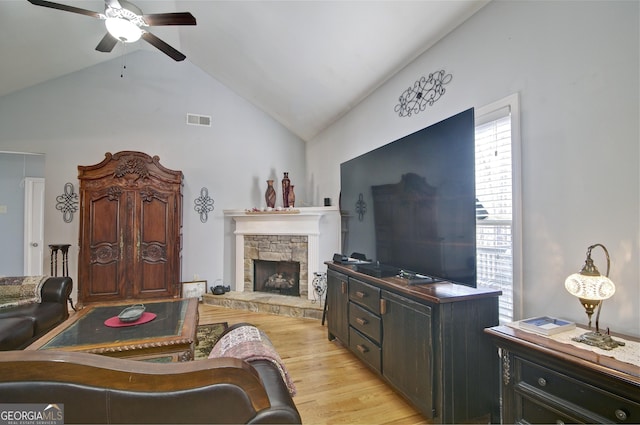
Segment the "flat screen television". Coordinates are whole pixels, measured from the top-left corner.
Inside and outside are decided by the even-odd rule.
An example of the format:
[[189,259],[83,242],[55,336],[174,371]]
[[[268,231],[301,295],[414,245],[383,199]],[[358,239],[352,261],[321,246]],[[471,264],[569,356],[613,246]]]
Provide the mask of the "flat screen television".
[[372,262],[358,266],[358,271],[379,276],[399,275],[418,278],[419,283],[444,280],[469,286],[476,287],[476,230],[474,110],[469,109],[341,164],[341,185],[340,208],[347,220],[343,243],[343,254],[349,256],[353,253]]

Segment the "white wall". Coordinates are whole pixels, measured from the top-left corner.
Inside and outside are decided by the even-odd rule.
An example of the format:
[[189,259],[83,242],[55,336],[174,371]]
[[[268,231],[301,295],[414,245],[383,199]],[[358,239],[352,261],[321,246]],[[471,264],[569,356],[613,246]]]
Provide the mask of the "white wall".
[[[25,177],[34,177],[39,178],[44,177],[45,157],[40,155],[0,152],[0,208],[0,234],[3,240],[17,249],[5,249],[0,258],[0,276],[18,276],[24,273],[24,250],[20,249],[23,245],[25,229]],[[46,266],[43,270],[50,270]]]
[[[639,28],[640,14],[638,1],[544,2],[495,0],[398,74],[345,117],[314,139],[306,148],[311,197],[317,202],[324,197],[339,198],[339,163],[469,108],[483,106],[513,93],[519,93],[521,105],[523,232],[523,317],[544,314],[556,315],[586,324],[586,316],[578,301],[564,290],[564,278],[582,267],[587,247],[595,243],[603,243],[611,253],[611,278],[618,285],[616,294],[604,303],[600,324],[614,331],[640,335],[640,237]],[[399,95],[420,77],[441,69],[454,75],[445,95],[431,107],[411,118],[400,118],[394,111]],[[594,249],[594,261],[604,274],[606,267],[601,251]]]
[[[138,51],[127,56],[124,77],[120,78],[122,57],[0,98],[0,150],[43,152],[46,156],[46,198],[45,243],[71,243],[70,273],[75,280],[77,270],[78,214],[70,224],[63,222],[61,213],[55,210],[55,197],[62,193],[66,182],[72,182],[78,192],[77,165],[93,165],[103,160],[106,152],[133,150],[159,156],[161,164],[167,168],[181,170],[185,175],[182,280],[192,280],[196,274],[212,283],[218,279],[231,283],[233,266],[224,249],[232,236],[226,227],[222,210],[263,206],[267,178],[280,180],[286,170],[296,188],[297,204],[304,205],[305,147],[303,142],[271,118],[187,61],[176,63],[161,53]],[[194,201],[204,186],[214,201],[214,210],[204,225],[194,210]],[[186,126],[186,112],[213,116],[213,127]]]

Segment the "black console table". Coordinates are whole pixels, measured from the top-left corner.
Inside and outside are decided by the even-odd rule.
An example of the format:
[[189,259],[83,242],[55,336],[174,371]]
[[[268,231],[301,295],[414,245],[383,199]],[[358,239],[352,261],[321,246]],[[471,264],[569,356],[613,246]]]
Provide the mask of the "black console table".
[[484,328],[498,325],[498,299],[500,291],[478,289],[446,282],[410,285],[407,280],[396,277],[376,277],[357,272],[355,266],[327,262],[327,304],[328,336],[330,340],[337,339],[409,401],[432,423],[453,423],[498,420],[498,359],[491,341],[483,332]]
[[[502,423],[620,423],[635,424],[640,423],[640,365],[616,360],[612,351],[606,355],[539,335],[510,327],[499,326],[485,330],[500,350],[501,367]],[[620,335],[624,340],[637,342],[638,338]]]

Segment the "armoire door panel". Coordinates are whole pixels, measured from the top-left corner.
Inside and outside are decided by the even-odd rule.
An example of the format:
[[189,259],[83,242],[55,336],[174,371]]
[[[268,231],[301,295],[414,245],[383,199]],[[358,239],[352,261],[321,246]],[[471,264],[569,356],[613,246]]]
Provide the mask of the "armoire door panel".
[[[105,196],[91,200],[90,209],[92,218],[90,221],[90,232],[92,244],[98,244],[102,242],[109,243],[118,246],[120,236],[118,231],[120,222],[119,215],[120,202],[118,198],[112,200]],[[103,217],[112,217],[113,219],[108,220]]]
[[142,223],[141,227],[144,231],[143,240],[148,242],[152,241],[154,242],[166,244],[169,238],[168,233],[172,230],[173,224],[172,220],[173,216],[172,212],[173,204],[171,194],[162,193],[154,190],[152,192],[153,196],[142,196],[141,209],[141,217]]
[[139,296],[153,296],[160,293],[165,293],[165,296],[170,296],[169,291],[171,288],[167,286],[168,278],[165,265],[143,263],[142,267],[144,278],[141,286]]
[[[85,242],[89,246],[84,251],[86,256],[80,264],[80,275],[83,281],[90,282],[85,287],[84,295],[88,300],[94,297],[105,298],[117,298],[121,295],[122,287],[119,283],[122,279],[123,271],[122,263],[123,259],[123,234],[121,230],[122,191],[111,188],[94,192],[89,200],[87,213],[90,219],[85,222]],[[105,217],[111,217],[108,221]]]
[[153,189],[147,189],[141,194],[140,213],[140,244],[139,257],[137,266],[143,281],[139,287],[138,296],[142,297],[153,296],[170,296],[175,288],[175,284],[169,276],[173,276],[168,259],[174,257],[171,241],[174,233],[173,194]]
[[91,283],[87,297],[90,298],[98,296],[98,297],[113,296],[114,299],[119,297],[121,288],[118,284],[119,280],[117,278],[119,271],[118,262],[112,262],[114,263],[103,265],[97,264],[92,266],[89,273],[89,278]]

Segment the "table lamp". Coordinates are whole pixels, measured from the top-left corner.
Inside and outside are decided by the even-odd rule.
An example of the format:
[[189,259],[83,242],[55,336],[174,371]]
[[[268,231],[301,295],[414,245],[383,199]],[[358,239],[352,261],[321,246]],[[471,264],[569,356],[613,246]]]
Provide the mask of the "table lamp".
[[[608,278],[610,266],[610,258],[607,249],[601,244],[595,244],[588,247],[586,261],[581,271],[573,274],[568,277],[565,282],[565,287],[569,293],[579,298],[580,302],[584,307],[589,319],[589,329],[591,329],[591,318],[597,306],[597,311],[595,325],[595,331],[590,331],[578,337],[573,338],[574,341],[598,347],[606,350],[610,350],[625,343],[613,340],[608,333],[604,334],[599,331],[599,319],[603,300],[610,298],[615,292],[615,284]],[[602,276],[595,265],[591,257],[591,253],[592,249],[599,246],[604,250],[607,261],[607,268],[606,275]]]

